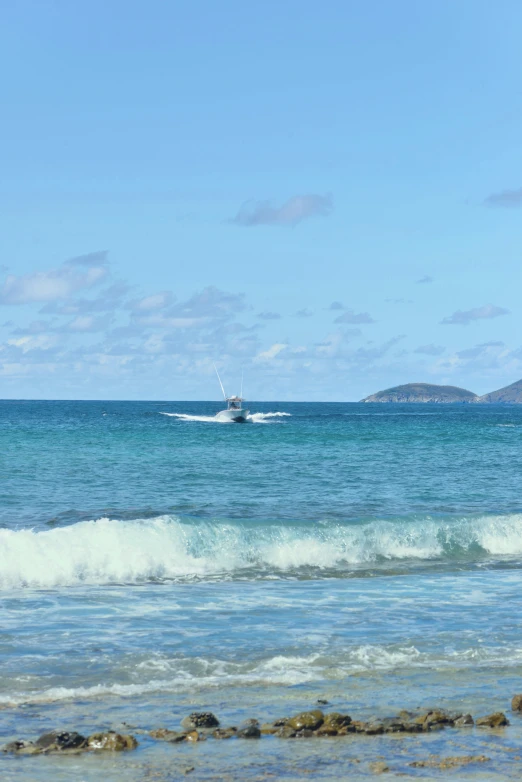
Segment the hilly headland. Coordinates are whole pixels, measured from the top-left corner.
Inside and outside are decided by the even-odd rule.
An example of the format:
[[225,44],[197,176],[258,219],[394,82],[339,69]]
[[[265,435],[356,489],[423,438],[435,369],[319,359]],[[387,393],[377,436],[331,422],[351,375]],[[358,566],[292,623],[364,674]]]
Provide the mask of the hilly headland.
[[380,391],[361,400],[366,403],[447,403],[498,404],[522,404],[522,379],[512,384],[487,394],[480,396],[469,390],[454,386],[440,385],[424,383],[410,383],[393,387]]

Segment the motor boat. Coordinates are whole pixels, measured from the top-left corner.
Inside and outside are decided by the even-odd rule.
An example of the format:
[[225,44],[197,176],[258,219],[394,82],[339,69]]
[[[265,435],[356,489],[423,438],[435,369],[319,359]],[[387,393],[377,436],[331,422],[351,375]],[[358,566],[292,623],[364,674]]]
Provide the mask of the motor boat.
[[216,418],[220,421],[227,421],[241,423],[245,423],[248,417],[249,411],[243,407],[244,398],[237,396],[230,397],[224,397],[227,404],[227,409],[220,411],[216,414]]
[[249,411],[243,407],[244,398],[242,397],[243,377],[241,380],[241,392],[239,396],[227,396],[216,366],[214,363],[214,368],[216,372],[227,407],[226,409],[218,412],[215,417],[219,421],[225,422],[226,421],[230,422],[243,423],[247,421]]

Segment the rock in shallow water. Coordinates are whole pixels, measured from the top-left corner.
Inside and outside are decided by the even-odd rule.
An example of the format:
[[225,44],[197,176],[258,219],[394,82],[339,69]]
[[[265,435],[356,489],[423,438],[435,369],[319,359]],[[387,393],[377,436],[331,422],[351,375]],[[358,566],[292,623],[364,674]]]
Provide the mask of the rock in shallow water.
[[339,730],[344,727],[348,726],[352,721],[350,716],[348,715],[335,712],[332,712],[325,715],[323,723],[320,729],[324,729],[326,726],[330,729],[334,729]]
[[369,723],[359,720],[352,720],[351,725],[352,728],[354,732],[359,733],[364,733],[367,728],[368,728],[369,724]]
[[468,714],[464,714],[455,720],[454,727],[460,728],[463,727],[471,727],[474,725],[474,721],[472,715]]
[[385,733],[418,733],[424,731],[424,726],[414,721],[397,718],[386,718],[380,721]]
[[512,699],[511,703],[511,707],[512,711],[518,712],[522,712],[522,694],[515,694]]
[[277,733],[280,728],[273,723],[263,723],[260,727],[261,735],[273,735]]
[[367,735],[382,735],[385,731],[384,727],[382,723],[374,722],[376,723],[368,723],[365,727],[363,732]]
[[259,723],[256,719],[248,719],[243,722],[238,726],[236,734],[238,738],[249,739],[257,739],[261,737],[261,732],[260,728]]
[[192,712],[189,716],[184,718],[181,722],[182,727],[187,730],[202,729],[211,729],[219,726],[219,721],[213,713],[209,712]]
[[444,758],[431,757],[425,760],[415,761],[408,764],[409,766],[421,768],[428,767],[443,769],[453,768],[474,763],[481,763],[490,761],[489,757],[482,755],[476,756],[456,756]]
[[320,737],[324,736],[328,737],[329,736],[337,736],[339,733],[339,729],[333,725],[325,723],[319,728],[314,734]]
[[287,738],[295,738],[297,734],[297,731],[288,725],[285,725],[278,728],[276,733],[274,735],[280,738],[286,739]]
[[335,712],[333,712],[325,715],[323,723],[314,733],[318,736],[327,736],[346,735],[347,733],[356,732],[356,726],[349,715],[345,715]]
[[212,733],[212,737],[216,739],[228,739],[233,737],[237,734],[237,730],[234,726],[229,728],[219,728],[215,729]]
[[87,744],[87,738],[74,731],[59,731],[55,730],[41,735],[36,741],[36,745],[42,749],[49,750],[62,750],[79,749],[84,748]]
[[153,738],[160,740],[163,740],[169,743],[177,743],[185,740],[186,736],[186,732],[179,732],[164,728],[151,731],[149,735]]
[[304,730],[302,729],[316,730],[324,723],[324,713],[320,710],[311,710],[313,711],[303,712],[289,719],[285,724],[296,731]]
[[204,736],[196,730],[188,732],[185,736],[185,741],[190,742],[196,742],[203,741],[205,740],[205,736]]
[[316,734],[313,730],[305,728],[299,731],[296,731],[294,738],[311,738],[315,736],[316,736]]
[[385,762],[381,761],[377,761],[369,764],[369,769],[375,774],[380,774],[385,773],[390,771],[389,766]]
[[139,744],[132,735],[122,735],[112,731],[96,733],[87,738],[76,732],[62,731],[53,731],[40,736],[36,742],[22,740],[11,742],[4,747],[2,751],[23,754],[73,753],[82,751],[95,750],[122,751],[136,748]]
[[42,753],[42,748],[37,746],[33,741],[17,740],[7,744],[2,748],[2,752],[6,753],[25,754],[29,755]]
[[452,725],[455,719],[451,717],[445,709],[435,709],[426,712],[417,717],[414,721],[417,723],[432,729],[436,726]]
[[87,740],[87,744],[88,748],[94,750],[121,751],[135,749],[138,745],[137,740],[132,736],[119,734],[113,731],[109,731],[92,734]]
[[476,725],[482,727],[488,727],[492,728],[503,727],[509,725],[509,722],[506,717],[502,712],[496,713],[479,718],[476,721]]

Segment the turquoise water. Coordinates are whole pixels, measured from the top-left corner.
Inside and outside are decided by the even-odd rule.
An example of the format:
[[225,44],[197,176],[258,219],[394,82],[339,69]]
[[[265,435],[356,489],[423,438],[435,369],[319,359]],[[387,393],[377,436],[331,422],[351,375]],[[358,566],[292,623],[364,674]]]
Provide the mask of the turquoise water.
[[[131,723],[141,730],[175,725],[193,708],[210,709],[231,725],[250,715],[265,720],[310,707],[321,697],[358,718],[435,704],[479,714],[508,709],[512,693],[522,690],[522,490],[522,408],[512,407],[250,403],[253,418],[244,426],[212,421],[220,403],[32,402],[0,401],[0,707],[2,739],[32,738],[55,726],[85,731]],[[323,750],[267,737],[246,751],[242,742],[209,742],[189,749],[162,745],[138,733],[140,748],[122,758],[0,758],[7,779],[116,779],[177,779],[172,763],[195,765],[196,779],[219,779],[236,768],[238,778],[262,779],[265,771],[291,779],[306,765],[320,779],[336,779],[341,772],[365,778],[368,760],[384,753],[394,770],[405,770],[405,755],[438,750],[448,738],[441,735],[392,739],[345,739],[361,763],[348,769],[346,747],[331,741],[325,766]],[[475,729],[458,738],[463,749],[445,754],[487,753],[492,758],[484,779],[509,778],[522,770],[505,747],[522,736],[516,715],[504,735],[491,738]]]

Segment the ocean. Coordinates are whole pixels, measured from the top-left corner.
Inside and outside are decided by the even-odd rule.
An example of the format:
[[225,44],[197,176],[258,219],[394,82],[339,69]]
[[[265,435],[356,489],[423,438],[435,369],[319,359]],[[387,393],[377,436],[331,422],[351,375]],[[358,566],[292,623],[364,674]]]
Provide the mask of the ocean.
[[[486,755],[490,760],[457,771],[459,779],[512,779],[522,772],[522,717],[510,712],[511,697],[522,690],[522,406],[251,403],[252,419],[243,425],[214,422],[220,402],[124,402],[0,401],[0,743],[20,738],[32,739],[55,727],[83,732],[111,729],[135,734],[140,746],[132,752],[37,756],[0,755],[1,780],[94,781],[196,779],[365,779],[372,776],[370,762],[383,759],[393,773],[422,778],[444,778],[445,771],[408,765],[426,757]],[[154,741],[147,733],[160,726],[179,730],[179,721],[191,711],[213,711],[225,726],[253,716],[263,722],[317,707],[317,700],[329,701],[321,708],[347,713],[357,720],[396,715],[399,710],[438,707],[479,716],[503,710],[512,724],[500,730],[454,729],[418,735],[351,736],[337,739],[291,741],[268,735],[257,741],[207,741],[189,745]]]

